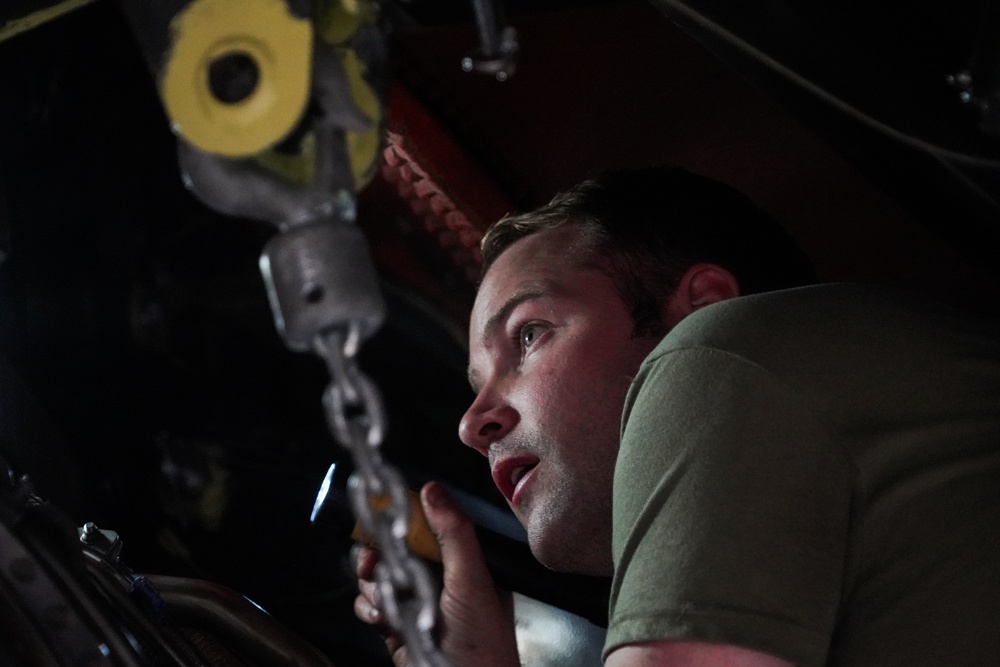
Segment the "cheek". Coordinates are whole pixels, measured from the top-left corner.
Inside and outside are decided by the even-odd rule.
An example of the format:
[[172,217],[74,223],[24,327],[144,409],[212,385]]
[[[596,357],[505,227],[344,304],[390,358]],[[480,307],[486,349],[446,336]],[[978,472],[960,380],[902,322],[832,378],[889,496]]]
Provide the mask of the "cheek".
[[516,395],[510,395],[511,404],[518,411],[526,431],[552,441],[567,436],[575,440],[593,435],[605,440],[609,427],[616,435],[623,399],[629,383],[628,369],[622,367],[622,359],[609,356],[606,346],[597,344],[580,346],[564,347],[546,358],[546,364],[533,367],[520,378]]
[[559,405],[559,400],[557,396],[559,392],[560,380],[555,374],[536,375],[532,381],[524,386],[519,401],[522,405],[522,414],[533,421],[544,420],[551,411],[553,407]]
[[541,372],[533,373],[523,378],[517,392],[509,397],[510,402],[520,416],[520,422],[530,437],[549,437],[563,430],[567,413],[573,411],[569,404],[573,401],[567,393],[572,391],[573,382],[569,381],[554,369],[547,369]]

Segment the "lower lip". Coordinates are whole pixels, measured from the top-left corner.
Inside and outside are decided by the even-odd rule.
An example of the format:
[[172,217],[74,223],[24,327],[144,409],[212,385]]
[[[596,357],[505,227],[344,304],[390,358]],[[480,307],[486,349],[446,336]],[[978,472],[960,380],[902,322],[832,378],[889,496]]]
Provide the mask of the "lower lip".
[[537,464],[520,479],[515,487],[511,497],[511,505],[516,506],[520,504],[520,499],[524,492],[526,487],[531,481],[538,468],[538,464]]

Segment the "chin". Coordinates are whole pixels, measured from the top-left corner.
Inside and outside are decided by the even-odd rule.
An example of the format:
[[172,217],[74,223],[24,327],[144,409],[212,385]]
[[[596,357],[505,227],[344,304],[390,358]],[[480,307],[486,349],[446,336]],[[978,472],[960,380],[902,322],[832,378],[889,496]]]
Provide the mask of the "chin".
[[[611,576],[613,569],[610,520],[604,520],[605,511],[597,511],[602,505],[590,498],[590,504],[565,492],[532,498],[531,512],[522,518],[522,522],[526,529],[529,546],[534,557],[547,568],[555,571],[596,576]],[[605,514],[610,519],[610,509]]]
[[612,566],[610,556],[604,561],[597,552],[599,545],[596,540],[584,540],[562,539],[552,535],[539,536],[529,529],[529,545],[532,553],[537,560],[548,569],[559,572],[597,576],[612,576]]
[[572,571],[566,568],[571,567],[565,547],[561,544],[559,539],[553,535],[551,530],[543,530],[533,524],[526,524],[529,546],[532,553],[539,562],[549,569],[557,571]]

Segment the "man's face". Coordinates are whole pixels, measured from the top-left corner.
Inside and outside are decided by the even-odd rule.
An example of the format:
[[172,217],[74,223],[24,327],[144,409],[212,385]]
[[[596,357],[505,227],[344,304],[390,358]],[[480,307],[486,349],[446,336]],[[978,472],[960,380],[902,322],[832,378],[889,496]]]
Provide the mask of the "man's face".
[[596,269],[582,267],[578,261],[579,229],[574,224],[540,232],[516,242],[496,260],[485,276],[474,305],[470,325],[470,380],[478,396],[462,419],[459,430],[462,441],[489,457],[494,480],[527,532],[534,555],[550,568],[599,575],[611,575],[611,499],[613,472],[619,444],[620,417],[627,389],[639,366],[658,339],[632,337],[633,323],[610,278]]

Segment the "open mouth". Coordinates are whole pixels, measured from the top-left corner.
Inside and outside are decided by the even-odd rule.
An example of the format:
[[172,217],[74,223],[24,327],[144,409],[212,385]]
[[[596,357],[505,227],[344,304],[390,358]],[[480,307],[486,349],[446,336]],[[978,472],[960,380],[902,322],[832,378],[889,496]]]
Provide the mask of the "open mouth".
[[495,484],[509,503],[513,502],[515,494],[531,471],[536,467],[539,461],[536,457],[528,456],[519,456],[499,461],[493,467],[493,476]]
[[512,485],[516,488],[519,482],[530,470],[534,468],[536,464],[532,464],[530,465],[522,465],[518,466],[512,470],[510,476]]

